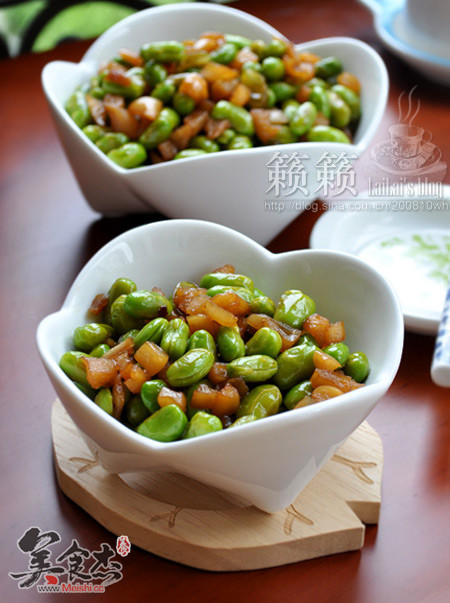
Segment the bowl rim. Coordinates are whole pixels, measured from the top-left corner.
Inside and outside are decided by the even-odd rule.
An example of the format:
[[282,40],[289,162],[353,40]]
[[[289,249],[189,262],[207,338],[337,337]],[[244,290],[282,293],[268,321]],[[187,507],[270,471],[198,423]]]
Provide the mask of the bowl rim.
[[[62,104],[57,100],[49,83],[48,73],[55,64],[69,66],[80,69],[91,66],[94,61],[97,66],[97,60],[93,58],[97,50],[117,32],[135,22],[144,20],[154,15],[175,12],[181,10],[186,11],[234,15],[238,18],[246,20],[264,29],[270,34],[287,40],[286,36],[266,22],[244,11],[228,6],[188,2],[149,7],[122,19],[97,38],[89,48],[78,63],[63,61],[53,61],[44,66],[42,73],[42,84],[45,93],[60,117],[75,136],[84,141],[87,146],[107,168],[117,175],[132,180],[136,173],[143,174],[158,170],[173,168],[173,161],[147,165],[126,169],[116,164],[107,157],[81,131],[66,112]],[[211,163],[226,157],[235,157],[238,161],[251,151],[253,155],[261,155],[268,152],[273,154],[279,151],[291,154],[300,148],[306,152],[310,149],[325,149],[344,150],[361,154],[374,136],[384,113],[388,98],[389,82],[386,66],[378,53],[366,43],[356,38],[344,36],[326,37],[295,44],[298,49],[308,48],[313,49],[317,46],[342,44],[354,49],[355,53],[365,53],[376,67],[377,87],[379,93],[372,118],[358,142],[349,144],[333,142],[299,142],[282,145],[273,145],[213,153],[203,156],[184,158],[183,164],[208,159]]]
[[[359,407],[360,398],[370,394],[377,400],[385,393],[395,377],[402,355],[404,330],[402,313],[399,300],[393,288],[381,273],[364,261],[349,253],[331,250],[317,249],[303,249],[279,253],[273,253],[247,236],[228,227],[212,222],[193,219],[169,219],[142,225],[129,230],[114,238],[97,251],[81,270],[73,282],[60,309],[44,317],[39,323],[36,334],[37,347],[42,361],[49,375],[59,382],[62,387],[68,389],[79,405],[89,413],[93,413],[117,430],[131,443],[145,450],[155,453],[182,448],[207,445],[212,435],[216,439],[223,438],[225,433],[231,434],[228,429],[202,437],[165,443],[152,440],[135,432],[116,419],[108,415],[79,390],[75,384],[63,373],[48,347],[45,331],[48,325],[59,316],[69,315],[74,307],[77,295],[93,266],[119,244],[126,242],[130,244],[138,238],[159,229],[170,230],[184,228],[203,229],[211,232],[215,230],[225,236],[234,237],[253,248],[270,262],[274,257],[304,257],[308,256],[340,258],[348,264],[362,268],[381,286],[391,299],[396,333],[392,333],[393,345],[390,364],[385,368],[379,381],[368,384],[363,388],[352,391],[336,398],[302,408],[302,412],[294,414],[296,423],[308,422],[310,418],[334,408],[338,411],[342,405]],[[271,421],[257,421],[241,427],[259,429],[263,432],[292,422],[293,416],[288,412],[270,416]],[[234,434],[242,430],[232,430]]]

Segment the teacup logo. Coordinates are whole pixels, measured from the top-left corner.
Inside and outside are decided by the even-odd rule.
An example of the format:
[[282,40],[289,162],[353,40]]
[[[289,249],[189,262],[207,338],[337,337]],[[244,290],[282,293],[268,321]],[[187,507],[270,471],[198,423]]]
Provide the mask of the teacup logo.
[[395,183],[415,182],[430,183],[443,182],[447,169],[447,165],[442,159],[442,152],[432,141],[432,134],[419,125],[414,123],[420,110],[420,100],[413,102],[414,87],[408,94],[408,108],[406,113],[404,109],[404,92],[399,96],[398,103],[399,112],[398,123],[391,125],[388,129],[388,138],[377,144],[371,149],[370,158],[370,165],[365,169],[369,179],[369,188],[373,189],[381,184],[385,187]]

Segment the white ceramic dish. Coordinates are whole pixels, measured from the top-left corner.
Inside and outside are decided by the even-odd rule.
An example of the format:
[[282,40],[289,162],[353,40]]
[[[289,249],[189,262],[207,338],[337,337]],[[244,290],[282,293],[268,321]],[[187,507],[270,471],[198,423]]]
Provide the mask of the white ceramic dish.
[[140,11],[115,25],[97,40],[78,64],[58,61],[45,66],[42,76],[43,87],[63,146],[84,195],[94,210],[107,215],[150,211],[153,207],[168,217],[200,218],[215,221],[239,230],[263,244],[267,243],[294,218],[294,213],[271,211],[265,204],[270,186],[267,164],[278,149],[290,154],[300,150],[310,158],[303,163],[308,170],[308,194],[297,192],[289,198],[307,203],[314,198],[317,186],[315,164],[325,150],[360,155],[374,135],[384,112],[388,91],[387,73],[382,60],[367,44],[351,38],[329,38],[299,45],[323,56],[339,55],[347,70],[359,76],[362,86],[362,117],[353,146],[334,143],[308,143],[263,147],[242,151],[227,151],[200,157],[126,170],[114,164],[89,141],[64,110],[64,103],[77,86],[95,74],[101,61],[110,59],[122,46],[137,50],[145,42],[168,39],[187,39],[208,30],[218,30],[269,40],[274,36],[283,37],[281,33],[262,21],[236,9],[208,4],[177,4]]
[[[58,396],[103,466],[112,473],[149,471],[156,467],[181,473],[242,498],[269,513],[287,507],[345,439],[367,416],[394,379],[401,356],[403,336],[403,322],[399,303],[391,287],[377,271],[353,256],[334,252],[305,250],[275,255],[242,234],[214,223],[192,220],[168,220],[140,227],[127,232],[105,246],[86,265],[73,284],[61,309],[41,321],[37,333],[37,343],[42,360]],[[61,355],[71,348],[73,329],[86,321],[86,310],[95,294],[107,290],[115,278],[126,275],[143,288],[159,286],[169,292],[179,280],[198,280],[203,274],[225,262],[234,264],[239,271],[249,274],[269,296],[277,297],[288,288],[301,287],[315,299],[319,311],[333,320],[345,320],[348,345],[355,350],[364,349],[371,361],[371,372],[366,386],[337,398],[297,411],[288,412],[241,427],[193,439],[164,444],[140,436],[106,414],[81,393],[57,366]]]
[[405,195],[400,198],[393,196],[371,198],[365,193],[346,203],[347,210],[330,209],[318,220],[311,234],[310,245],[312,249],[331,249],[351,253],[365,260],[381,272],[392,284],[399,296],[403,311],[406,328],[411,331],[427,334],[437,334],[447,289],[447,280],[450,275],[450,186],[442,186],[442,198],[420,194],[420,184],[405,189]]
[[[434,35],[424,29],[420,30],[411,23],[406,10],[406,0],[396,0],[387,2],[383,0],[359,0],[373,12],[375,28],[379,37],[388,48],[412,67],[429,79],[448,86],[450,85],[450,45],[448,37],[448,22],[445,26],[445,38]],[[425,10],[432,14],[433,9],[426,0],[421,0]]]

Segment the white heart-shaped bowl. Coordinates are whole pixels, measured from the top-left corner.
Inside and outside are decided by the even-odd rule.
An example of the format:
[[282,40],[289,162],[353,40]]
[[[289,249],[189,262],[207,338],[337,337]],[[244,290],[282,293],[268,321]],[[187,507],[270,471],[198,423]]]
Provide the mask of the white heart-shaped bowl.
[[239,151],[224,151],[205,156],[126,170],[113,163],[83,134],[64,110],[64,104],[75,88],[95,74],[101,61],[110,59],[123,47],[138,50],[143,43],[167,39],[182,40],[198,36],[204,31],[213,30],[239,34],[268,41],[272,36],[285,37],[265,22],[236,9],[208,4],[177,4],[140,11],[115,25],[96,41],[78,64],[58,61],[46,64],[42,76],[43,86],[61,141],[84,196],[94,210],[106,215],[145,212],[155,209],[169,217],[207,219],[232,227],[265,245],[302,211],[273,211],[264,203],[272,198],[265,193],[270,187],[268,164],[277,150],[289,154],[300,151],[309,158],[303,162],[307,172],[302,189],[289,194],[289,201],[299,201],[301,208],[317,196],[318,182],[315,165],[324,152],[361,155],[374,135],[384,112],[388,93],[388,79],[385,67],[379,55],[366,44],[355,39],[341,37],[321,39],[298,46],[323,56],[336,55],[342,60],[345,68],[360,79],[362,87],[362,116],[353,145],[334,143],[302,143],[261,147]]
[[[167,220],[132,229],[107,244],[85,266],[73,284],[61,309],[42,320],[37,330],[37,343],[42,360],[59,398],[103,466],[112,473],[149,471],[156,467],[178,472],[238,496],[266,511],[273,512],[288,506],[337,448],[366,417],[393,381],[401,357],[403,338],[403,317],[398,300],[390,285],[375,269],[351,255],[332,251],[306,250],[274,254],[240,233],[215,223],[193,220]],[[315,298],[318,311],[333,321],[344,320],[347,335],[346,340],[351,349],[365,351],[370,360],[371,370],[366,386],[323,403],[287,412],[240,427],[197,438],[162,444],[141,436],[108,415],[83,394],[57,365],[61,355],[71,348],[74,328],[85,323],[87,309],[97,293],[107,291],[116,278],[125,276],[134,280],[140,288],[160,287],[169,293],[180,280],[198,281],[203,274],[225,263],[233,263],[238,272],[247,274],[270,296],[277,299],[285,289],[298,288]]]

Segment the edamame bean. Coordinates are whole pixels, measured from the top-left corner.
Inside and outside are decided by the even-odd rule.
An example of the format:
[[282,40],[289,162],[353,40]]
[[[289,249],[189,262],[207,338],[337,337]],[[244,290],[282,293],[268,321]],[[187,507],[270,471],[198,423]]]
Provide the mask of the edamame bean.
[[343,100],[349,106],[351,113],[351,120],[355,121],[360,118],[361,112],[361,105],[359,96],[354,91],[347,87],[339,84],[335,84],[337,85],[332,86],[331,90],[340,96]]
[[245,109],[229,102],[225,100],[219,100],[213,108],[211,114],[212,117],[219,120],[228,119],[233,129],[237,132],[251,137],[254,133],[254,127],[252,118],[249,112]]
[[194,414],[189,423],[184,434],[183,439],[188,439],[205,435],[219,431],[223,429],[220,419],[216,416],[201,410]]
[[334,358],[343,366],[344,366],[349,356],[349,349],[347,345],[342,342],[337,343],[333,343],[324,348],[323,351],[328,354]]
[[117,148],[125,144],[129,141],[128,137],[124,133],[118,132],[108,132],[96,141],[96,145],[103,153],[108,154],[112,150]]
[[146,83],[143,74],[143,70],[139,68],[132,68],[127,71],[126,75],[129,79],[129,84],[127,85],[117,83],[108,79],[108,69],[103,72],[101,79],[101,86],[105,93],[123,96],[128,100],[135,99],[143,95],[146,87]]
[[152,59],[160,63],[175,62],[180,62],[184,55],[184,45],[177,41],[159,41],[155,42],[149,43],[143,45],[140,52],[141,56],[144,60],[146,62]]
[[139,142],[148,150],[154,149],[162,142],[168,139],[173,130],[180,124],[180,118],[177,112],[169,107],[165,107],[161,111],[158,116],[139,138]]
[[126,419],[130,425],[135,426],[139,425],[143,421],[150,415],[149,411],[143,401],[140,395],[135,395],[130,397],[125,406],[125,415]]
[[208,153],[219,152],[220,148],[219,144],[213,140],[208,139],[205,135],[198,135],[191,139],[190,145],[194,148],[202,149]]
[[274,376],[278,368],[277,361],[269,356],[263,355],[254,355],[237,358],[227,365],[227,372],[230,377],[240,377],[244,379],[244,381],[252,383],[255,382],[265,381]]
[[142,435],[151,439],[162,442],[169,442],[177,440],[182,437],[187,424],[187,417],[180,407],[174,404],[170,404],[162,408],[151,415],[140,424],[137,428],[137,432]]
[[344,100],[337,93],[332,90],[327,91],[330,102],[330,121],[333,126],[339,128],[343,128],[347,126],[350,121],[351,117],[351,112],[350,108]]
[[306,396],[312,393],[313,388],[309,379],[295,385],[284,395],[283,400],[284,404],[288,410],[292,410],[296,405],[299,402]]
[[134,338],[134,342],[135,350],[139,349],[146,341],[150,341],[159,344],[166,329],[169,323],[165,318],[161,317],[157,317],[152,320],[148,323],[138,332]]
[[118,342],[120,343],[124,341],[128,338],[131,337],[134,341],[134,339],[139,332],[139,329],[134,328],[120,335]]
[[208,154],[205,150],[196,148],[188,148],[180,151],[174,156],[174,160],[189,158],[206,155]]
[[276,99],[276,103],[281,103],[289,99],[291,99],[295,96],[297,88],[287,82],[281,81],[277,81],[279,82],[274,82],[269,84],[269,88],[274,92]]
[[288,107],[288,112],[289,126],[296,136],[301,136],[307,132],[313,125],[317,116],[317,108],[312,102],[307,101],[295,108],[291,106]]
[[331,113],[331,109],[330,100],[326,89],[316,85],[312,87],[309,96],[308,101],[314,104],[319,112],[323,114],[326,118],[330,118]]
[[254,286],[253,282],[250,277],[240,274],[214,272],[216,273],[210,273],[203,276],[200,282],[200,287],[208,289],[216,285],[228,285],[232,286],[243,287],[253,292]]
[[295,328],[301,328],[301,326],[308,316],[314,313],[316,309],[315,302],[308,296],[299,290],[287,290],[281,296],[274,314],[274,318],[279,321],[287,324]]
[[309,142],[335,142],[342,143],[351,144],[351,142],[347,135],[342,131],[334,127],[330,126],[320,125],[316,125],[309,130],[306,135]]
[[78,127],[83,128],[91,122],[92,118],[86,98],[85,92],[81,89],[77,90],[71,95],[66,103],[65,108],[67,112]]
[[227,285],[216,285],[207,289],[207,294],[212,297],[218,294],[227,292],[228,291],[233,291],[243,299],[249,303],[253,300],[253,296],[252,292],[248,289],[243,287]]
[[246,135],[241,134],[234,137],[227,146],[227,150],[236,150],[252,148],[253,146],[252,140]]
[[269,56],[281,57],[285,54],[286,50],[286,46],[285,42],[277,38],[273,38],[266,46],[264,50],[264,54],[266,57]]
[[151,96],[157,98],[166,104],[171,100],[176,90],[176,84],[172,79],[168,78],[165,80],[157,84],[151,93]]
[[349,376],[359,383],[363,382],[367,379],[370,369],[368,358],[364,352],[359,351],[350,354],[345,364],[344,369],[345,374]]
[[143,403],[149,412],[151,414],[155,412],[160,409],[157,399],[160,392],[162,388],[166,386],[165,381],[158,379],[154,379],[145,382],[141,388],[140,395]]
[[167,77],[167,71],[164,66],[157,62],[150,60],[145,64],[144,69],[144,78],[151,88],[153,88],[158,84],[164,81]]
[[112,329],[107,325],[96,323],[88,323],[75,329],[73,336],[74,347],[81,351],[89,353],[97,346],[105,341],[112,333]]
[[115,163],[121,167],[128,169],[136,168],[145,163],[147,156],[147,152],[143,145],[135,142],[129,142],[117,148],[113,149],[107,153],[108,157]]
[[308,341],[301,338],[301,343],[283,352],[277,359],[278,369],[274,377],[275,384],[282,390],[288,390],[300,381],[310,378],[314,370],[313,355],[317,347],[313,345]]
[[178,114],[182,116],[185,116],[192,112],[195,108],[195,100],[191,97],[177,90],[172,97],[172,103],[173,107]]
[[236,420],[228,427],[237,427],[242,426],[253,422],[258,419],[253,415],[245,415]]
[[245,356],[246,351],[245,344],[238,331],[232,327],[227,327],[221,326],[217,334],[216,339],[217,346],[220,355],[225,362],[229,362],[237,358]]
[[263,327],[258,329],[251,339],[246,343],[246,354],[250,355],[263,354],[275,358],[279,355],[282,345],[282,340],[280,335],[275,331],[267,327]]
[[322,78],[326,78],[337,75],[342,71],[342,63],[339,58],[333,56],[325,57],[321,59],[315,63],[315,72],[316,76]]
[[228,64],[233,61],[236,56],[238,49],[235,43],[227,42],[222,44],[218,49],[210,53],[210,60],[217,63],[224,64]]
[[270,384],[262,384],[253,389],[244,396],[236,413],[238,419],[248,415],[253,416],[257,419],[261,419],[276,414],[280,407],[282,400],[282,395],[279,388],[277,386]]
[[268,297],[263,295],[259,295],[253,298],[251,302],[250,301],[251,312],[254,313],[266,314],[270,316],[273,316],[276,308],[275,303]]
[[89,124],[82,129],[83,133],[94,143],[106,134],[106,130],[102,127],[96,124]]
[[70,351],[63,354],[59,362],[59,366],[70,379],[85,386],[90,386],[87,380],[86,369],[82,360],[87,354],[80,351]]
[[106,388],[102,388],[96,394],[94,400],[95,404],[96,404],[109,415],[113,415],[113,399],[112,394],[110,390]]
[[168,384],[173,387],[188,387],[204,378],[210,371],[215,360],[214,354],[210,351],[206,349],[197,348],[186,352],[171,364],[166,372]]
[[118,297],[111,305],[110,314],[111,323],[116,333],[123,334],[133,329],[138,329],[142,328],[142,321],[129,315],[125,310],[124,306],[127,295],[123,294]]
[[212,334],[205,330],[201,329],[196,331],[190,336],[187,347],[188,351],[194,349],[205,349],[210,351],[215,357],[217,352],[216,351],[216,344]]
[[236,135],[235,131],[229,128],[227,128],[220,136],[216,138],[216,141],[221,145],[227,146]]
[[124,304],[124,309],[130,317],[152,319],[158,316],[171,314],[174,305],[163,295],[155,291],[139,290],[131,292],[127,295]]
[[74,382],[75,386],[85,395],[89,398],[89,399],[94,400],[96,395],[98,392],[98,390],[93,389],[91,386],[77,382]]
[[225,34],[225,40],[227,43],[231,43],[233,44],[239,49],[246,47],[250,47],[252,43],[252,40],[246,37],[240,35],[234,34]]
[[92,351],[91,349],[90,355],[98,358],[104,355],[110,348],[110,346],[105,343],[104,343],[97,345]]
[[272,82],[279,81],[284,77],[285,73],[285,69],[283,61],[279,57],[273,56],[269,56],[262,60],[262,72],[265,77],[267,81]]
[[169,355],[170,360],[174,361],[182,356],[185,352],[187,348],[190,334],[188,326],[185,321],[180,318],[177,318],[170,321],[164,332],[159,346]]

